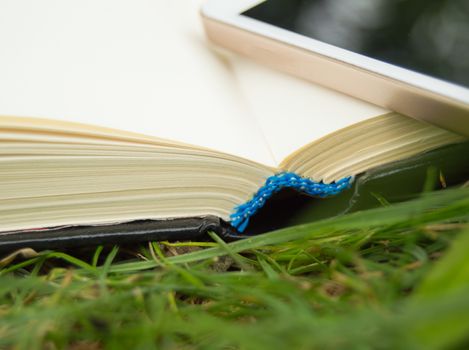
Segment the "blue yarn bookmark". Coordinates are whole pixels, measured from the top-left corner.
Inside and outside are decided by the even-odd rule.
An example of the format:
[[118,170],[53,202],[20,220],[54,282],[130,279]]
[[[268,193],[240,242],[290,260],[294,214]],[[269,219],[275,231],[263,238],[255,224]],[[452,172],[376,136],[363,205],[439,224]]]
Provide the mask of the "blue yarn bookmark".
[[239,232],[243,232],[246,228],[250,219],[259,209],[263,207],[267,200],[274,194],[285,188],[291,188],[304,193],[323,198],[328,196],[335,195],[350,187],[353,181],[353,177],[347,177],[335,182],[328,184],[322,182],[317,182],[307,178],[304,178],[294,173],[287,172],[283,172],[267,178],[265,183],[249,201],[235,208],[235,212],[230,216],[231,220],[231,225],[236,228]]

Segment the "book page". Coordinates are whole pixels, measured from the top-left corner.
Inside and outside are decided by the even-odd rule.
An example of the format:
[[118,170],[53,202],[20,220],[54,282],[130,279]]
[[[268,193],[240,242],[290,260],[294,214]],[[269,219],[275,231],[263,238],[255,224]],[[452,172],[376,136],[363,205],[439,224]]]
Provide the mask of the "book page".
[[176,0],[78,0],[2,0],[0,7],[0,115],[38,117],[92,124],[150,135],[210,148],[242,157],[271,166],[275,164],[258,128],[249,115],[228,64],[210,49],[203,34],[199,12],[200,0]]
[[266,67],[238,56],[230,56],[238,81],[251,110],[261,128],[265,138],[278,165],[288,156],[302,147],[333,132],[359,122],[389,112],[384,109],[331,90]]

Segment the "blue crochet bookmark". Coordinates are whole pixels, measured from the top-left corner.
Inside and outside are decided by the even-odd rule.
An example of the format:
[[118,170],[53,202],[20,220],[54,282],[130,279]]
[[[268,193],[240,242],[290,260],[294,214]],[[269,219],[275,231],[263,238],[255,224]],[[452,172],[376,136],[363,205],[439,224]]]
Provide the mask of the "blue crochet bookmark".
[[300,176],[294,173],[284,172],[275,175],[268,178],[263,186],[256,193],[251,200],[235,208],[235,212],[230,216],[231,220],[231,225],[236,228],[239,232],[243,232],[246,228],[250,219],[259,209],[263,207],[267,200],[274,194],[285,188],[291,188],[310,195],[321,197],[325,197],[337,194],[350,187],[353,180],[351,176],[329,184],[318,182]]

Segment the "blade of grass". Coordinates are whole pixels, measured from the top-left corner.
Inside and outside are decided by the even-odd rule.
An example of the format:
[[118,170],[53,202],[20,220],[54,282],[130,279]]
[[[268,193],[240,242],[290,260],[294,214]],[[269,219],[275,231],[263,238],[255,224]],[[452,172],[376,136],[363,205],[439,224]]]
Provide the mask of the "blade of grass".
[[[436,264],[417,289],[410,301],[411,307],[439,299],[455,299],[469,292],[469,256],[468,252],[469,246],[469,226],[452,242],[451,247],[446,253],[444,257]],[[462,338],[463,340],[469,333],[469,306],[465,309],[459,310],[462,312],[454,312],[445,317],[441,315],[430,320],[423,324],[415,326],[416,330],[415,334],[420,339],[418,340],[428,348],[448,348]]]
[[[469,203],[469,188],[455,189],[426,194],[420,198],[409,202],[402,203],[388,207],[359,212],[339,217],[322,220],[314,223],[296,226],[263,234],[227,244],[231,252],[236,253],[265,246],[301,239],[311,239],[330,238],[345,235],[344,230],[355,230],[382,226],[401,225],[405,227],[433,223],[460,216],[468,216],[467,207]],[[226,249],[222,247],[216,247],[168,258],[172,263],[182,264],[213,258],[226,254]],[[119,264],[112,266],[112,271],[119,272],[142,270],[153,268],[157,265],[151,261]]]

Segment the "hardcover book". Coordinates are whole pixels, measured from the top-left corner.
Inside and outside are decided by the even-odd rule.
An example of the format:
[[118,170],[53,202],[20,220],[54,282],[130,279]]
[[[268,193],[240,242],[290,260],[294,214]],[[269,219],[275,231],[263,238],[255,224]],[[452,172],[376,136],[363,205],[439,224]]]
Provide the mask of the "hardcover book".
[[60,1],[4,0],[0,7],[0,242],[16,242],[12,247],[50,239],[102,242],[104,236],[127,240],[132,234],[148,239],[151,232],[160,232],[163,238],[191,238],[193,233],[213,229],[235,238],[249,229],[249,221],[275,193],[287,188],[318,197],[332,196],[349,189],[358,175],[371,169],[449,145],[464,142],[464,137],[437,127],[400,115],[260,66],[236,56],[217,51],[204,38],[198,14],[199,1],[116,1],[106,0]]

